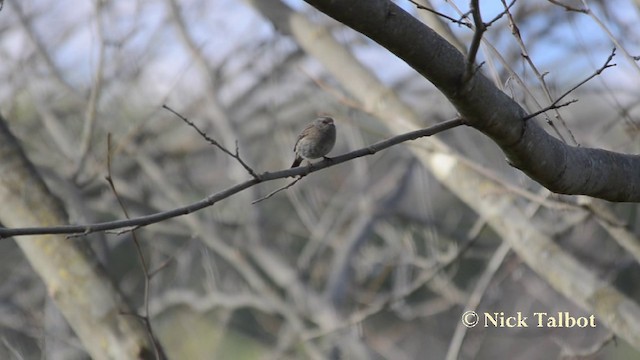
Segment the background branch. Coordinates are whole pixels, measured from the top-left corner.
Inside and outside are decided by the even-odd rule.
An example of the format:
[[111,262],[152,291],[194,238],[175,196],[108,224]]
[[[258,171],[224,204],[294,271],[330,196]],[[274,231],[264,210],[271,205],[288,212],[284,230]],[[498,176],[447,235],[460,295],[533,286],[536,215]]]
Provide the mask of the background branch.
[[[121,312],[131,311],[98,262],[87,243],[74,241],[57,236],[26,236],[16,241],[35,270],[44,282],[49,294],[81,340],[87,352],[95,359],[126,358],[137,358],[150,359],[153,352],[153,343],[149,341],[145,331],[136,318],[119,316]],[[5,165],[0,166],[0,201],[5,205],[0,208],[0,220],[4,225],[20,227],[29,224],[39,224],[47,226],[57,222],[66,221],[67,216],[59,200],[49,190],[21,149],[19,143],[9,130],[4,119],[0,116],[0,157]],[[105,346],[110,350],[105,353]]]

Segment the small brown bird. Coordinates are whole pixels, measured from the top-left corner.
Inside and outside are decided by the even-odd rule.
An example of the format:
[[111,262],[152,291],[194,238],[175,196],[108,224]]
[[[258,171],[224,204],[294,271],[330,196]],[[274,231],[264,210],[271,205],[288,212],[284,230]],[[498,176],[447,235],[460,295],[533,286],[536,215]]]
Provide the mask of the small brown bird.
[[296,157],[291,167],[298,167],[304,159],[315,159],[323,157],[331,151],[335,144],[336,138],[336,129],[334,121],[331,117],[323,116],[316,119],[304,128],[298,137],[294,149]]

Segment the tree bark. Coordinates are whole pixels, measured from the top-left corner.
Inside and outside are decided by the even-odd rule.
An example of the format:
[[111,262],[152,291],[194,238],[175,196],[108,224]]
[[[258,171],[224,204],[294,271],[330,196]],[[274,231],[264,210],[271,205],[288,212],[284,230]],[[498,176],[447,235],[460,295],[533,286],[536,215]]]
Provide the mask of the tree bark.
[[345,1],[323,0],[305,0],[310,4],[331,17],[360,32],[389,50],[434,84],[451,102],[470,125],[488,136],[501,147],[511,164],[545,187],[556,193],[572,195],[585,195],[617,202],[640,202],[640,156],[617,153],[600,149],[570,146],[549,135],[532,119],[525,120],[526,112],[520,105],[501,91],[479,71],[467,82],[462,81],[465,70],[465,58],[450,44],[431,29],[390,1],[386,0],[361,0]]
[[[47,291],[84,345],[86,350],[93,359],[153,359],[154,355],[153,345],[140,321],[133,315],[134,311],[123,300],[92,252],[84,243],[68,239],[61,235],[22,236],[15,239],[30,263],[46,285]],[[0,205],[0,222],[7,227],[46,226],[68,222],[62,203],[52,194],[22,150],[19,143],[10,131],[4,119],[0,116]]]

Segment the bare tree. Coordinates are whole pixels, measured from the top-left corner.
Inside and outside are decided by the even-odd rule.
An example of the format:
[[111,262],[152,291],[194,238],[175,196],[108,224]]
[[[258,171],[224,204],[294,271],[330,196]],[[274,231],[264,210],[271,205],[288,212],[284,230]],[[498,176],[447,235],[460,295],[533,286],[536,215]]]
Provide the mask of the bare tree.
[[[0,357],[82,358],[162,358],[221,358],[495,358],[497,353],[524,358],[606,356],[638,351],[640,308],[637,301],[639,168],[637,152],[638,80],[637,31],[638,4],[595,1],[408,2],[307,0],[308,5],[272,0],[221,1],[101,2],[72,5],[44,0],[37,2],[8,1],[0,13],[0,82],[0,108],[18,142],[3,124],[0,175],[0,244],[5,261],[0,262]],[[320,113],[335,117],[339,142],[328,160],[289,170],[296,133]],[[563,314],[596,324],[552,326]],[[508,325],[520,316],[528,317],[528,327]]]

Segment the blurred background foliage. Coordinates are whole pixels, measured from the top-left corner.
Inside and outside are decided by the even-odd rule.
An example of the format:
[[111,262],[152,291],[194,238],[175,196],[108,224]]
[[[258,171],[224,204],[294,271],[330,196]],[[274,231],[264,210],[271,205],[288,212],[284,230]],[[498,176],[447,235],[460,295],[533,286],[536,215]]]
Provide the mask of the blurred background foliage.
[[[278,181],[259,185],[197,213],[137,230],[152,269],[169,261],[152,279],[150,298],[151,322],[169,356],[175,359],[248,359],[315,358],[396,359],[443,358],[459,351],[459,358],[501,358],[536,359],[583,355],[594,358],[637,358],[639,353],[622,341],[612,342],[610,332],[603,325],[593,329],[468,329],[461,345],[453,345],[451,337],[460,332],[460,317],[482,278],[488,274],[488,283],[480,290],[479,312],[523,313],[569,311],[576,316],[587,315],[524,265],[478,215],[438,183],[402,144],[378,154],[315,173],[284,192],[252,206],[251,202],[287,183]],[[296,134],[316,115],[334,115],[340,136],[332,154],[341,154],[393,135],[345,92],[340,79],[333,79],[324,68],[246,2],[219,0],[92,1],[6,0],[0,16],[0,109],[52,190],[66,203],[71,223],[90,223],[124,218],[106,180],[107,134],[112,134],[112,177],[131,216],[149,214],[187,204],[249,178],[241,165],[209,144],[161,105],[170,105],[230,150],[237,144],[243,159],[258,171],[275,171],[291,164]],[[569,96],[580,101],[560,110],[568,127],[555,123],[563,137],[574,136],[581,145],[629,153],[639,152],[640,70],[623,52],[640,56],[638,1],[564,1],[572,7],[589,6],[595,16],[566,10],[550,2],[518,0],[511,9],[530,57],[542,73],[551,95],[559,96],[603,65],[616,40],[619,44],[616,64]],[[0,358],[83,359],[86,354],[12,240],[0,241]],[[639,264],[613,241],[588,212],[544,205],[524,195],[520,201],[531,209],[531,221],[597,274],[633,298],[639,298]],[[429,124],[455,117],[455,111],[431,84],[376,44],[297,0],[286,3],[311,21],[330,30],[334,37]],[[507,93],[533,112],[547,103],[540,82],[525,61],[505,17],[490,26],[480,55],[484,71]],[[472,129],[458,128],[437,136],[485,172],[505,183],[505,191],[522,191],[560,203],[572,203],[569,197],[550,195],[507,163],[496,145]],[[142,308],[144,279],[130,234],[91,234],[76,240],[89,242],[121,291],[135,308]],[[638,204],[616,204],[611,210],[638,235]],[[441,18],[447,35],[464,50],[474,32]],[[467,1],[431,1],[428,5],[454,18],[467,11]],[[483,1],[483,17],[490,19],[504,10],[499,1]],[[434,26],[431,15],[408,2],[397,3]],[[505,252],[494,270],[489,269],[489,262],[500,250]]]

